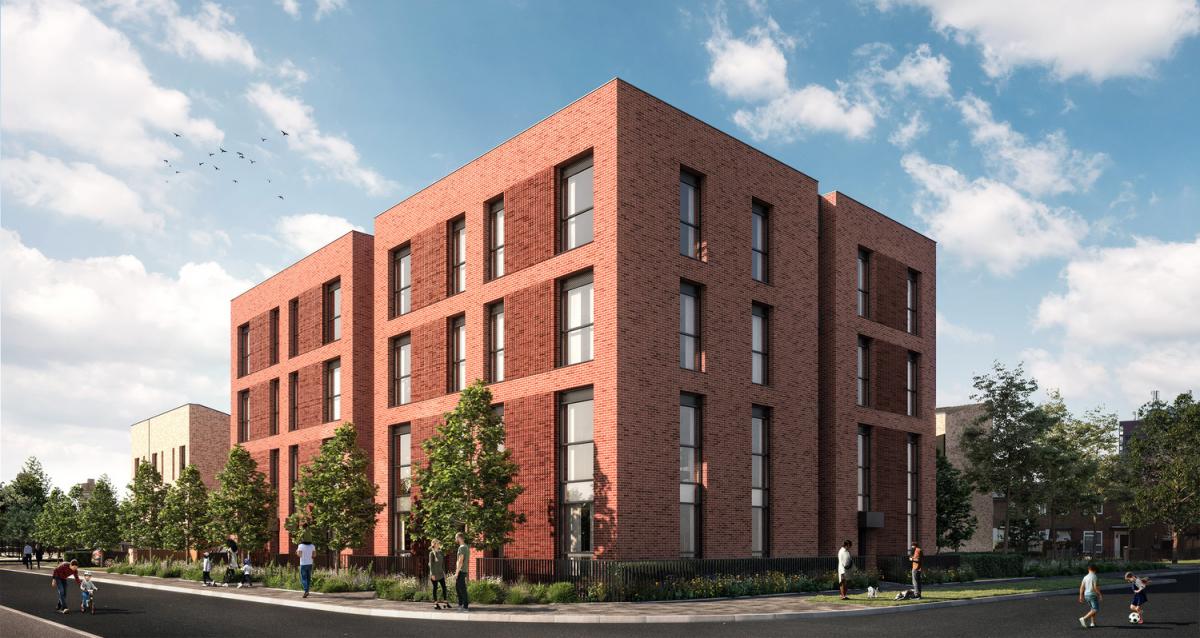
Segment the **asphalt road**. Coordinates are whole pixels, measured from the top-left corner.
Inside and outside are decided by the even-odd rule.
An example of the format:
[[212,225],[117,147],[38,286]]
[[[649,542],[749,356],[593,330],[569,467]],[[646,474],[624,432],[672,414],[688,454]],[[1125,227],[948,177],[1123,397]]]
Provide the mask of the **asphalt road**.
[[[823,636],[852,637],[953,636],[988,637],[1081,636],[1076,618],[1084,612],[1073,596],[1047,596],[1026,600],[868,616],[725,624],[572,625],[459,622],[391,619],[304,610],[216,598],[102,584],[95,617],[76,612],[64,616],[53,613],[55,596],[46,576],[0,571],[0,604],[104,637],[222,637],[250,635],[294,638],[308,636],[460,636],[519,638],[538,636],[627,636],[699,638],[722,636]],[[1127,624],[1127,593],[1106,593],[1099,628],[1086,634],[1155,637],[1200,636],[1200,575],[1176,575],[1176,584],[1152,586],[1146,612],[1147,624],[1136,626]],[[18,638],[17,629],[4,628],[4,638]],[[77,589],[68,598],[73,606],[79,602]]]

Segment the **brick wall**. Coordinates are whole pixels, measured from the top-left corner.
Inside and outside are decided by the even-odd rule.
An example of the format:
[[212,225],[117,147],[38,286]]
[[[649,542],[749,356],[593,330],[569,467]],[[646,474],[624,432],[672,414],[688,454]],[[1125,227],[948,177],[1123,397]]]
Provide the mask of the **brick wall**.
[[877,409],[899,414],[907,414],[907,397],[906,390],[908,349],[884,340],[876,340],[871,343],[873,361],[871,366],[872,406]]
[[445,320],[435,320],[414,328],[411,332],[412,398],[414,402],[421,401],[446,394],[448,357],[447,352],[447,324]]
[[554,166],[547,166],[509,188],[505,192],[505,273],[511,274],[554,256],[556,229],[556,191],[555,180],[556,172]]
[[445,225],[435,225],[422,231],[411,239],[411,268],[412,278],[411,309],[415,311],[434,303],[446,297],[448,286],[448,231]]
[[555,281],[544,281],[512,293],[505,297],[505,377],[510,380],[541,373],[553,369],[556,358],[558,316]]

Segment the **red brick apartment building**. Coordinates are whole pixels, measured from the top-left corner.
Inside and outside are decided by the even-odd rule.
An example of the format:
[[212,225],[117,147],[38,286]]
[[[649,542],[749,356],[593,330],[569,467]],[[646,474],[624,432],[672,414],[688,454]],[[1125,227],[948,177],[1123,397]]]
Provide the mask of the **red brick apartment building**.
[[[479,377],[489,383],[526,490],[514,507],[527,516],[505,556],[641,558],[829,555],[847,538],[859,540],[870,553],[901,554],[911,537],[934,544],[934,242],[838,192],[819,196],[815,180],[620,80],[613,80],[376,217],[374,237],[349,234],[233,301],[233,430],[264,464],[299,445],[298,463],[304,464],[334,425],[326,407],[333,383],[327,362],[340,359],[342,420],[353,418],[373,459],[372,472],[384,505],[368,553],[395,554],[410,549],[408,476],[424,459],[419,443],[431,435],[463,385]],[[298,371],[299,424],[270,430],[271,414],[293,410],[290,390],[272,403],[274,378],[288,388],[291,372]],[[292,331],[298,315],[301,346],[272,366],[265,350]],[[354,301],[341,305],[342,338],[330,340],[331,281]],[[276,482],[291,480],[287,464]]]

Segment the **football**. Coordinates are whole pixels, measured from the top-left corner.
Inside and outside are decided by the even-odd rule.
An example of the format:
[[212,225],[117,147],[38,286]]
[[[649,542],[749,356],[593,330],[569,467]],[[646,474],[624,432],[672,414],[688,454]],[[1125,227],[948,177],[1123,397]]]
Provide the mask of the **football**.
[[1131,612],[1129,615],[1129,621],[1131,624],[1135,624],[1139,623],[1140,619],[1140,615],[1136,612]]

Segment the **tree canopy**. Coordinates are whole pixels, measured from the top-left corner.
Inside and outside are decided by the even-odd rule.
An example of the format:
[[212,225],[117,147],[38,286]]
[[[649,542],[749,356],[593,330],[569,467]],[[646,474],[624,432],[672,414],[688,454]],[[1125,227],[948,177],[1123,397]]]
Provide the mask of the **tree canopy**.
[[166,493],[161,476],[157,469],[148,462],[144,461],[138,464],[133,479],[127,489],[128,495],[121,507],[125,538],[135,547],[146,549],[162,548],[161,527],[161,514],[163,509]]
[[954,467],[946,457],[939,453],[936,459],[936,535],[938,548],[956,551],[973,535],[977,527],[977,519],[973,512],[972,506],[973,488],[958,469]]
[[120,520],[120,505],[115,487],[107,475],[102,475],[96,483],[91,496],[83,502],[80,508],[80,539],[82,547],[109,549],[118,545],[122,539]]
[[49,494],[49,480],[40,462],[34,457],[29,457],[20,471],[14,476],[13,480],[3,486],[2,511],[2,520],[0,520],[0,533],[4,539],[16,541],[27,541],[33,539],[38,515],[46,502]]
[[170,549],[181,550],[198,549],[208,544],[211,540],[209,528],[208,491],[195,464],[190,464],[184,468],[167,493],[162,514],[162,533],[164,545]]
[[264,547],[269,539],[273,511],[274,495],[264,475],[257,470],[257,464],[246,449],[238,444],[230,450],[226,464],[217,477],[221,487],[209,496],[209,537],[215,539],[235,535],[241,548],[245,550],[255,550]]
[[49,547],[64,549],[75,547],[79,542],[80,531],[78,507],[74,499],[57,488],[53,488],[35,520],[35,537],[37,541]]

